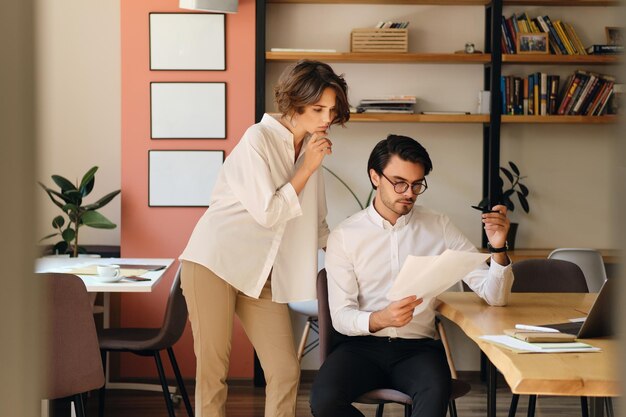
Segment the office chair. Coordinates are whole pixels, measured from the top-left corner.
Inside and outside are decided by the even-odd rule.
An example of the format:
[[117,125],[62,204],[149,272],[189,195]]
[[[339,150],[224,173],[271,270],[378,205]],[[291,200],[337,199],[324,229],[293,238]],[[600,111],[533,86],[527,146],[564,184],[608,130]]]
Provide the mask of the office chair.
[[[574,263],[562,260],[552,259],[529,259],[512,264],[513,272],[515,278],[511,290],[513,292],[529,292],[544,293],[548,292],[575,293],[585,293],[589,292],[585,278],[581,269]],[[513,394],[509,411],[509,417],[515,416],[519,399],[519,394]],[[533,417],[535,412],[537,395],[529,395],[528,416]],[[588,417],[588,408],[587,397],[580,397],[581,401],[581,409],[583,417]]]
[[606,271],[602,255],[597,250],[585,248],[557,248],[548,255],[548,259],[558,259],[572,262],[579,266],[583,272],[588,286],[589,292],[598,293],[607,277]]
[[289,308],[295,312],[306,317],[307,321],[303,330],[298,348],[297,355],[298,360],[301,361],[303,356],[307,355],[319,345],[319,336],[311,342],[307,344],[308,337],[311,330],[318,335],[319,335],[318,324],[317,300],[310,300],[312,301],[292,302],[288,303]]
[[[319,341],[321,361],[323,363],[332,350],[332,342],[333,336],[336,332],[332,325],[328,301],[328,291],[326,269],[321,269],[318,274],[317,281],[318,309]],[[362,404],[377,404],[376,417],[382,417],[384,409],[384,405],[388,403],[396,403],[404,406],[404,411],[405,417],[410,417],[412,410],[412,400],[410,396],[397,390],[391,389],[375,389],[364,394],[357,398],[354,402]],[[443,326],[438,321],[437,328],[441,335],[441,339],[444,346],[450,367],[452,378],[451,392],[449,406],[450,417],[457,417],[457,412],[455,403],[455,399],[459,398],[467,394],[471,389],[470,385],[465,382],[456,379],[457,375],[452,363]]]
[[[153,356],[155,360],[164,395],[169,417],[175,417],[172,399],[171,399],[163,366],[159,352],[166,349],[167,351],[188,416],[193,417],[193,411],[173,350],[173,345],[181,338],[187,322],[188,312],[180,284],[180,276],[181,270],[179,266],[172,284],[167,303],[163,324],[161,328],[113,328],[103,329],[98,336],[102,363],[106,366],[106,353],[111,351],[128,352],[143,356]],[[104,410],[105,388],[100,389],[99,417],[104,417]]]
[[49,371],[44,393],[46,399],[70,398],[74,405],[77,417],[85,417],[85,411],[82,394],[103,386],[105,382],[104,374],[99,351],[97,335],[90,297],[82,280],[75,275],[67,274],[45,273],[36,275],[42,279],[47,291],[46,295],[49,324],[47,330],[47,338],[49,349],[46,349],[46,358]]

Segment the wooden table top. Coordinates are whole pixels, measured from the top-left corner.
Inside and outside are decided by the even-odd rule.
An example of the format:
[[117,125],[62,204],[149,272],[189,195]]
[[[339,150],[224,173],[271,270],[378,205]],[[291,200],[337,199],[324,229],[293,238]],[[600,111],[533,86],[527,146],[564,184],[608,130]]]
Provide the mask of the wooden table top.
[[549,354],[541,353],[516,353],[503,347],[483,341],[478,336],[502,334],[504,329],[514,327],[516,323],[533,324],[541,324],[565,322],[571,318],[583,316],[581,312],[589,310],[597,294],[529,293],[512,293],[507,307],[491,307],[474,293],[445,292],[437,298],[442,302],[438,310],[443,316],[456,323],[481,349],[504,376],[513,393],[524,394],[587,396],[620,396],[621,390],[618,375],[619,364],[617,340],[602,338],[583,340],[594,346],[601,348],[602,352]]

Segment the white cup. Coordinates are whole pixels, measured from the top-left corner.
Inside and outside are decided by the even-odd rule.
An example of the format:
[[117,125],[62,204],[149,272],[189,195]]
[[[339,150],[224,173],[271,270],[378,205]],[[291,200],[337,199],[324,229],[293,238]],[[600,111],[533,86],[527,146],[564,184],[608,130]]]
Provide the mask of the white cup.
[[120,265],[98,265],[97,270],[98,278],[102,281],[116,281],[120,279]]

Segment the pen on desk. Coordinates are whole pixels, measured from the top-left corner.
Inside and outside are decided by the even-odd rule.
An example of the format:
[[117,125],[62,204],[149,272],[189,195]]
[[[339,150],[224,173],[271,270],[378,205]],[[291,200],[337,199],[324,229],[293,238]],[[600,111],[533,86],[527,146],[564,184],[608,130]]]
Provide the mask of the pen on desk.
[[514,329],[532,331],[550,333],[556,333],[560,332],[558,330],[546,327],[529,325],[521,324],[516,324]]
[[478,206],[472,205],[471,207],[484,213],[499,213],[499,211],[495,210],[490,210],[490,209]]

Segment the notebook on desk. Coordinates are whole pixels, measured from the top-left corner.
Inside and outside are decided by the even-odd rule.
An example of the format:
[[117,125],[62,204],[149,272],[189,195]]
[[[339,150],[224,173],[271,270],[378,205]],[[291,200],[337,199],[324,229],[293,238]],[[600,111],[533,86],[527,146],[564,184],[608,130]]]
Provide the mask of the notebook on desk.
[[547,327],[552,328],[564,333],[573,334],[578,338],[585,338],[604,337],[613,335],[612,320],[612,304],[613,294],[617,289],[615,280],[606,280],[599,293],[586,318],[583,322],[572,322],[542,325],[542,327]]

